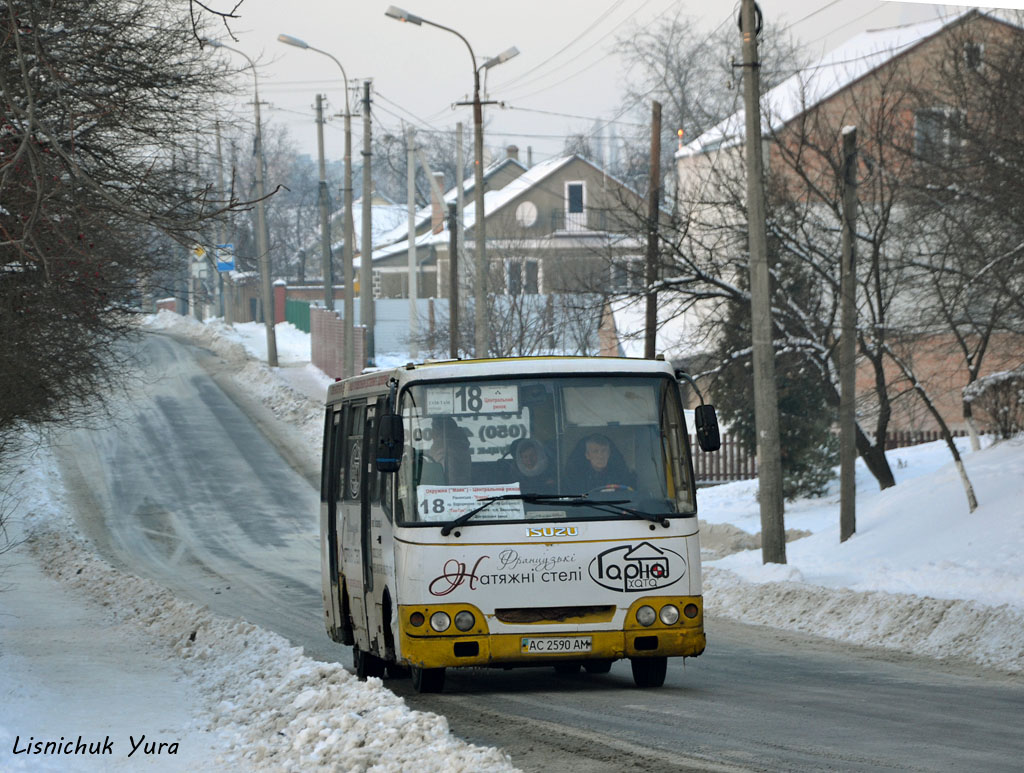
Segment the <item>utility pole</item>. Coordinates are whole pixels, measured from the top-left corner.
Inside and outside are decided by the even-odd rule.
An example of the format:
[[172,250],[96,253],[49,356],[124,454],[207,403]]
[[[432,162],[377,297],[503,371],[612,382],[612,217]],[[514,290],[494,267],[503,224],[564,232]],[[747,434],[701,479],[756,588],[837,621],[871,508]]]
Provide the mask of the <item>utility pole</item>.
[[459,257],[457,204],[451,201],[448,205],[449,237],[449,350],[451,360],[459,357],[459,286],[458,277]]
[[475,211],[474,236],[476,243],[476,277],[474,302],[475,306],[475,355],[478,359],[488,357],[489,339],[486,308],[487,300],[488,262],[486,251],[486,234],[484,194],[482,105],[480,95],[480,77],[474,61],[474,83],[473,106],[474,130],[474,187]]
[[326,174],[324,143],[323,95],[318,93],[316,97],[316,112],[319,176],[318,197],[321,237],[322,272],[324,288],[324,304],[326,310],[333,311],[334,307],[333,280],[333,271],[331,249],[331,234],[329,208],[329,195]]
[[351,156],[351,113],[349,106],[348,81],[345,77],[346,107],[344,115],[344,161],[345,165],[344,182],[344,244],[343,249],[344,305],[344,336],[343,365],[346,376],[352,376],[357,374],[354,363],[354,284],[353,259],[354,253],[353,198]]
[[[457,250],[460,256],[465,256],[464,196],[464,173],[463,128],[462,122],[456,122],[456,169],[455,173],[457,218]],[[466,278],[467,268],[465,260],[459,263],[460,275],[457,280],[464,289],[467,285]]]
[[855,371],[857,318],[856,305],[856,211],[858,205],[857,186],[857,130],[855,126],[845,126],[842,131],[843,167],[842,172],[843,212],[841,284],[841,334],[839,350],[840,360],[840,384],[841,390],[839,415],[840,437],[840,541],[844,542],[856,532],[855,464],[856,460],[855,431]]
[[[222,143],[219,119],[216,120],[215,127],[218,185],[218,193],[223,202],[226,197],[224,183]],[[230,309],[230,304],[225,304],[224,295],[224,281],[223,272],[217,271],[218,281],[219,315],[228,325],[232,324]],[[218,219],[217,227],[218,237],[218,244],[214,248],[220,250],[220,246],[226,243],[225,225],[222,219]],[[215,252],[214,258],[216,263],[217,256]]]
[[371,80],[364,80],[363,85],[362,110],[363,114],[362,185],[362,208],[360,280],[360,322],[365,331],[365,352],[368,365],[375,365],[375,340],[374,335],[375,313],[372,275],[372,158],[370,96]]
[[414,129],[410,125],[406,130],[407,152],[407,172],[408,176],[407,187],[408,225],[408,285],[409,307],[409,352],[410,360],[415,360],[418,355],[417,338],[418,333],[417,314],[418,303],[416,233],[415,176],[416,171]]
[[775,376],[770,299],[770,279],[767,256],[766,221],[763,180],[762,140],[759,98],[760,94],[757,40],[760,24],[760,13],[753,0],[742,0],[740,24],[743,54],[747,177],[747,196],[750,268],[751,310],[755,416],[757,458],[759,470],[759,497],[762,537],[762,557],[764,563],[786,563],[786,554],[777,392]]
[[645,310],[645,358],[654,359],[656,355],[657,308],[657,292],[654,288],[657,277],[658,236],[660,188],[660,163],[661,103],[655,100],[652,104],[652,113],[648,215],[648,238],[646,255],[645,278],[646,289]]

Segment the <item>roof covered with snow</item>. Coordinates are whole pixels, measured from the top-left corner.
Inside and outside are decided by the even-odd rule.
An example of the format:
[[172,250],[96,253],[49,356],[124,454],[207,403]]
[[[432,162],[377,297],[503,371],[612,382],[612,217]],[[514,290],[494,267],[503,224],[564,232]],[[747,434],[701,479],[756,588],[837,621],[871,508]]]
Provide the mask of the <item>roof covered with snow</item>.
[[[888,62],[905,53],[963,18],[969,11],[955,14],[950,17],[897,27],[865,31],[826,54],[817,62],[798,71],[762,96],[762,132],[766,134],[782,127],[809,108],[822,102]],[[675,158],[692,156],[736,145],[745,140],[745,110],[741,109],[678,150]]]

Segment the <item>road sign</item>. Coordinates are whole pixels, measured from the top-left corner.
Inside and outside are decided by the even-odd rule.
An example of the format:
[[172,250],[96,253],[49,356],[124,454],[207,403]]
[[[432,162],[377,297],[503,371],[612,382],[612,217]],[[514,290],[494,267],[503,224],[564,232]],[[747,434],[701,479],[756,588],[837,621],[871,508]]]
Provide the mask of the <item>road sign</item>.
[[235,268],[234,247],[233,243],[216,245],[216,267],[219,272],[233,271]]

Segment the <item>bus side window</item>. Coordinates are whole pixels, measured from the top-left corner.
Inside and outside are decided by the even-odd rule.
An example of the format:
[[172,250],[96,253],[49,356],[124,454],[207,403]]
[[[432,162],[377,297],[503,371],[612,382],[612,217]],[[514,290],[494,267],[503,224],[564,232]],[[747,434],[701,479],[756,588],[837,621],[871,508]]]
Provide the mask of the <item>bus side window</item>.
[[366,477],[364,484],[364,494],[371,504],[376,504],[380,502],[379,480],[381,476],[377,471],[373,457],[376,447],[375,441],[377,426],[377,418],[380,408],[380,403],[367,405],[364,432],[364,452],[366,457],[363,466],[363,470]]
[[323,442],[323,447],[326,451],[323,455],[321,477],[321,503],[336,501],[337,495],[336,489],[332,484],[337,480],[338,448],[336,439],[341,419],[341,412],[329,405],[326,412]]
[[344,492],[346,461],[346,454],[344,430],[344,420],[347,414],[348,406],[343,406],[338,410],[334,411],[331,429],[331,448],[329,476],[329,501],[337,502],[344,497]]
[[353,404],[348,406],[345,446],[345,464],[342,472],[345,478],[343,493],[345,499],[358,501],[360,497],[362,478],[361,474],[363,466],[362,441],[365,423],[366,404],[359,405]]

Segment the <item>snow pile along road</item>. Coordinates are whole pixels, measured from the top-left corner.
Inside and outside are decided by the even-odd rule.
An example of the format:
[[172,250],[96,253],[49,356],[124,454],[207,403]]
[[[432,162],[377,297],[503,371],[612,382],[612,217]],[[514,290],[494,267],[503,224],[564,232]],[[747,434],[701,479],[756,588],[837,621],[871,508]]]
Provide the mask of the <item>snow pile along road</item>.
[[506,755],[493,748],[474,747],[451,736],[445,717],[411,710],[376,678],[361,682],[339,664],[314,661],[282,637],[245,622],[218,617],[150,582],[118,571],[96,556],[68,518],[64,494],[53,487],[61,479],[51,452],[41,448],[19,480],[20,514],[29,535],[27,546],[49,574],[95,603],[120,626],[133,626],[154,650],[180,668],[188,682],[184,692],[197,697],[201,705],[190,707],[202,728],[216,733],[217,757],[204,762],[201,769],[391,771],[515,771]]

